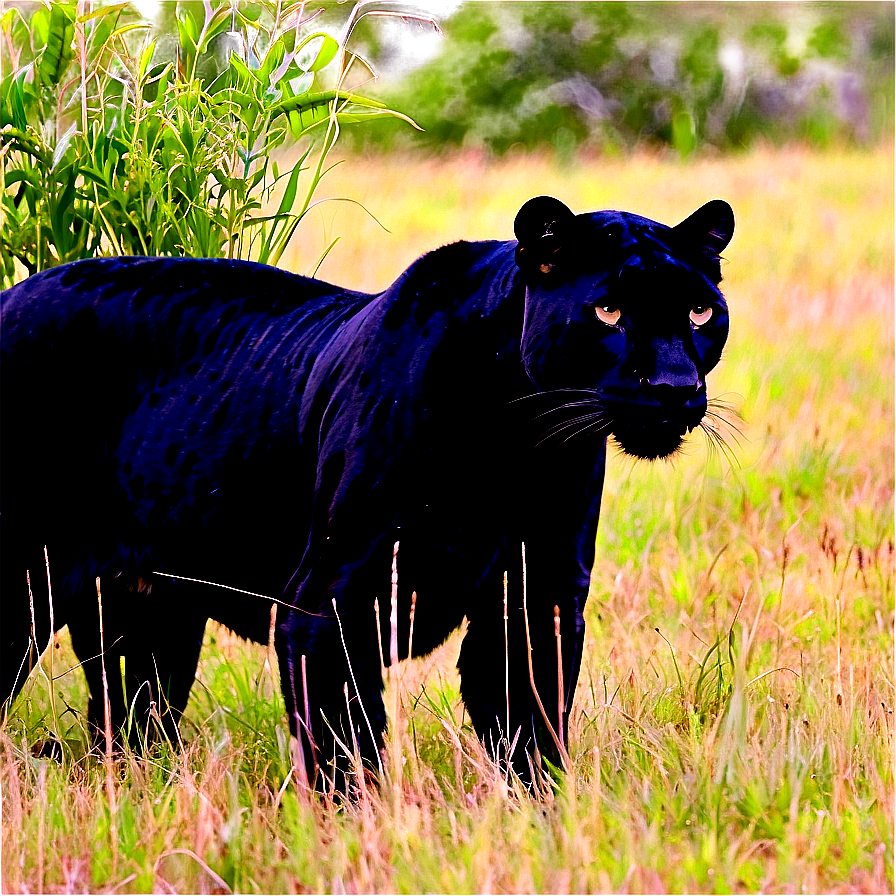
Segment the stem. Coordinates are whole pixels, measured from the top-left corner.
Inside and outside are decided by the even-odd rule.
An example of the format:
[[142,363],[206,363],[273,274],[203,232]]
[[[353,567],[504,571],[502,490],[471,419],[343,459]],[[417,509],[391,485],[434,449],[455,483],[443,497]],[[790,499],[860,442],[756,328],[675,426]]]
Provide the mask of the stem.
[[100,640],[100,654],[102,675],[105,745],[105,784],[110,816],[110,837],[113,860],[113,869],[118,867],[118,837],[116,815],[116,802],[113,775],[112,750],[111,712],[104,649],[104,633],[100,578],[96,576],[96,585],[98,605]]
[[[335,598],[332,598],[332,603],[335,615],[337,620],[340,636],[348,667],[355,691],[370,735],[372,744],[376,747],[376,739],[359,690],[357,685],[344,636],[344,633]],[[354,728],[351,722],[351,715],[349,712],[349,724],[354,737]],[[377,765],[381,771],[381,767],[379,753],[377,751]]]
[[417,598],[417,592],[413,590],[411,598],[411,606],[409,616],[409,634],[408,657],[409,661],[413,657],[412,646],[416,604]]
[[86,60],[85,23],[81,20],[88,10],[91,0],[78,0],[75,26],[78,44],[81,87],[81,124],[82,132],[86,132],[87,124],[87,87]]
[[510,712],[509,689],[509,651],[508,628],[508,584],[507,571],[505,570],[503,576],[504,633],[505,647],[505,686],[506,720],[505,736],[509,741],[510,735]]
[[393,783],[393,791],[397,799],[400,790],[401,774],[400,706],[401,698],[401,678],[399,668],[398,639],[398,589],[397,556],[399,548],[399,541],[395,541],[393,549],[391,577],[390,647],[390,673],[394,683],[394,692],[392,743]]
[[537,689],[535,681],[532,658],[532,650],[527,605],[526,562],[525,542],[522,546],[523,585],[523,605],[527,647],[528,668],[531,688],[541,715],[559,753],[564,770],[569,770],[571,764],[570,759],[565,747],[556,732],[545,710]]
[[559,606],[555,605],[554,610],[554,620],[557,657],[558,697],[558,731],[560,740],[565,746],[564,727],[564,707],[565,709],[563,670]]
[[55,737],[62,743],[56,706],[54,685],[55,681],[53,671],[54,667],[55,637],[54,612],[49,564],[47,548],[45,544],[44,551],[48,590],[49,614],[50,622],[48,670],[51,712],[53,719]]

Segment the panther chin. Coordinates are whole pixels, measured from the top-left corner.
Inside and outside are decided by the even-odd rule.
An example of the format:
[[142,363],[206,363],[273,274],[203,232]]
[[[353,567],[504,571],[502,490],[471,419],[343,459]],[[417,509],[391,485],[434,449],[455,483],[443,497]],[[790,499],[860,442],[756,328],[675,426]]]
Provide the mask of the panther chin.
[[699,421],[688,423],[684,421],[669,421],[665,420],[660,422],[640,423],[631,422],[619,423],[613,427],[612,432],[616,442],[625,454],[641,459],[656,460],[672,456],[679,451],[686,435],[699,425]]

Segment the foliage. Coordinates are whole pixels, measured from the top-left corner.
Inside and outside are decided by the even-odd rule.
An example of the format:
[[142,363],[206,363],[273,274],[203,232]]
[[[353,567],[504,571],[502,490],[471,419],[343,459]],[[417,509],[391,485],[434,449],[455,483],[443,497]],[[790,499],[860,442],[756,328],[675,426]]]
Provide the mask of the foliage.
[[[52,265],[99,254],[124,254],[250,257],[275,264],[308,210],[341,126],[399,114],[344,87],[352,58],[345,45],[358,19],[370,13],[357,4],[337,39],[324,30],[312,30],[303,3],[188,3],[167,5],[175,40],[164,30],[152,38],[150,25],[128,3],[100,6],[85,14],[86,3],[68,0],[38,7],[28,19],[16,6],[3,13],[2,26],[11,76],[4,79],[0,100],[3,182],[2,280],[4,284]],[[314,133],[295,164],[281,172],[271,154]],[[274,214],[259,214],[277,190],[283,195]]]
[[[412,139],[430,148],[482,147],[499,154],[513,148],[553,147],[564,153],[581,146],[622,149],[645,144],[668,145],[684,156],[698,147],[741,148],[760,138],[775,140],[801,139],[822,145],[839,138],[863,141],[891,132],[893,120],[893,18],[890,6],[874,3],[825,4],[661,3],[499,3],[467,2],[444,23],[445,41],[439,56],[382,93],[385,98],[407,110],[426,130]],[[357,136],[365,141],[378,140],[390,145],[405,137],[386,125]]]
[[[102,756],[85,755],[86,686],[63,634],[61,650],[46,652],[0,733],[3,842],[2,885],[5,892],[749,892],[893,892],[894,781],[893,148],[812,151],[792,147],[682,163],[650,153],[559,166],[544,158],[377,160],[334,170],[332,189],[389,198],[392,233],[384,233],[353,205],[329,206],[361,238],[326,258],[329,279],[363,289],[376,289],[438,240],[510,236],[515,210],[536,191],[558,195],[579,211],[615,206],[672,224],[712,195],[729,199],[739,219],[724,270],[733,328],[724,359],[709,379],[713,394],[737,392],[747,434],[730,469],[697,441],[675,463],[635,464],[611,455],[587,616],[587,640],[571,723],[572,774],[558,789],[527,797],[487,759],[458,703],[457,637],[428,658],[401,664],[388,688],[399,688],[399,713],[389,720],[403,766],[401,787],[388,780],[353,805],[311,800],[295,788],[275,656],[210,625],[183,732],[186,748],[116,762],[108,801]],[[61,764],[33,756],[30,747],[58,724],[66,748]],[[315,250],[319,228],[305,227],[284,255]]]

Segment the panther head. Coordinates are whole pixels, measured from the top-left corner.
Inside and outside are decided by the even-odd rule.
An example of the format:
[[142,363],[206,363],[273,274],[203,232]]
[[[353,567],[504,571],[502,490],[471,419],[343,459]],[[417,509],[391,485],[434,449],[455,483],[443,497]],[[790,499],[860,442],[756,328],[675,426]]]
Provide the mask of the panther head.
[[728,310],[718,285],[721,280],[720,256],[734,233],[734,215],[728,203],[714,199],[673,228],[630,213],[609,210],[576,216],[561,201],[545,196],[532,199],[521,208],[513,225],[518,242],[516,258],[526,284],[525,312],[521,348],[525,373],[540,392],[561,395],[581,425],[566,427],[567,431],[612,434],[626,453],[648,460],[668,456],[679,448],[685,435],[700,423],[707,411],[706,374],[718,363],[728,334]]

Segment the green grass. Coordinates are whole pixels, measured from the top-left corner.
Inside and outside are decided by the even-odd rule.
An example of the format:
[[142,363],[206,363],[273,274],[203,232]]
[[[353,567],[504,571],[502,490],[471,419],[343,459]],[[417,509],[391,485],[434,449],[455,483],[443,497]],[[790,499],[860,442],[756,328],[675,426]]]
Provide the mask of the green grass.
[[[34,758],[29,747],[53,726],[45,678],[34,674],[2,732],[3,888],[9,892],[88,890],[94,892],[356,891],[525,892],[892,892],[894,803],[893,498],[893,155],[888,150],[818,153],[790,150],[680,164],[649,156],[628,160],[585,160],[565,170],[545,160],[517,158],[493,165],[476,158],[421,163],[379,159],[334,172],[326,189],[362,200],[391,230],[387,233],[346,203],[320,206],[321,232],[300,234],[289,266],[304,272],[336,232],[343,235],[319,274],[352,287],[381,288],[420,252],[454,238],[508,237],[516,208],[533,193],[554,193],[576,209],[617,206],[673,223],[717,194],[731,201],[739,221],[724,281],[732,312],[732,337],[709,389],[735,403],[747,421],[737,467],[709,454],[700,440],[673,463],[636,464],[617,456],[610,465],[588,612],[587,648],[571,726],[572,772],[554,792],[533,800],[502,780],[473,736],[458,696],[457,636],[432,656],[401,667],[400,717],[393,731],[403,758],[403,780],[346,807],[304,798],[293,787],[282,702],[264,651],[211,626],[184,728],[186,749],[121,760],[114,777],[115,812],[110,812],[102,761],[83,755],[84,684],[77,671],[56,680],[56,712],[70,742],[62,764]],[[76,663],[64,635],[52,661],[56,676]]]

